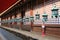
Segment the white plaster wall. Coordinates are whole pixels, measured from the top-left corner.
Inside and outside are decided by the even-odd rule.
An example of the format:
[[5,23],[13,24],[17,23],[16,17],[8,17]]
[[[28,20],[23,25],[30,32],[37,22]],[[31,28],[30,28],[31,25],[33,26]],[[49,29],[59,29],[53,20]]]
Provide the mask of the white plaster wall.
[[21,17],[21,13],[18,13],[16,18],[20,18]]
[[25,13],[25,17],[30,17],[30,11],[28,9]]
[[[37,10],[40,15],[40,19],[42,19],[42,14],[44,13],[44,9],[47,15],[48,13],[48,18],[51,18],[52,11],[51,10],[53,6],[53,4],[49,4],[52,2],[49,2],[45,4],[47,6],[42,7],[38,7],[33,10],[33,14],[35,18],[35,14],[37,13]],[[59,8],[59,12],[57,13],[60,13],[60,1],[56,1],[58,2],[55,2],[57,8]]]
[[13,14],[12,19],[14,19],[14,15]]
[[[30,16],[30,10],[27,10],[25,13],[25,17],[28,18],[26,17],[30,18],[31,14]],[[29,22],[25,22],[24,25],[29,25],[31,23]],[[29,19],[29,21],[30,21],[30,20]]]
[[10,20],[10,17],[8,17],[8,20]]
[[[44,10],[48,16],[48,19],[50,19],[52,14],[52,11],[51,10],[52,10],[53,4],[52,4],[53,2],[46,2],[44,7],[42,6],[42,4],[37,7],[36,7],[33,9],[33,15],[35,17],[35,14],[37,14],[37,11],[38,11],[38,14],[40,14],[40,19],[42,19],[42,16],[44,14]],[[58,12],[60,14],[60,1],[56,0],[56,2],[54,2],[56,5],[57,8],[59,8],[59,11]],[[26,16],[30,16],[29,12],[30,13],[30,10],[26,12]],[[37,22],[34,17],[34,19],[36,22],[35,23]],[[42,6],[42,7],[41,6]],[[39,22],[39,21],[38,22]]]
[[[47,15],[48,13],[48,18],[51,18],[52,11],[51,10],[53,6],[53,4],[49,4],[52,2],[44,4],[47,5],[43,7],[39,7],[33,10],[33,12],[34,16],[37,12],[37,10],[40,15],[41,20],[42,19],[42,15],[44,12],[44,8]],[[56,2],[55,3],[57,8],[59,8],[59,12],[57,13],[60,13],[60,1]]]

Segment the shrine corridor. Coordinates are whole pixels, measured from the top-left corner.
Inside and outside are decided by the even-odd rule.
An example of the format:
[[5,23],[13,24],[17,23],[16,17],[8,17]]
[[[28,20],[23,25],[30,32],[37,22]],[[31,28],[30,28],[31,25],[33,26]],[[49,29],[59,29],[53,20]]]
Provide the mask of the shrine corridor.
[[0,29],[0,40],[22,40],[22,38],[18,37],[11,33],[1,28]]

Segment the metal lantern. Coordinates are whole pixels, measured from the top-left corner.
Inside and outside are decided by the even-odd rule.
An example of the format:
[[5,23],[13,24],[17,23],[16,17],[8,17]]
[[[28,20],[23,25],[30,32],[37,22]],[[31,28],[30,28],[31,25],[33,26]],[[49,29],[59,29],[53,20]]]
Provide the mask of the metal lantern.
[[5,21],[1,21],[1,23],[5,23]]
[[37,20],[38,19],[40,18],[40,14],[37,14],[35,15]]
[[9,24],[11,21],[12,20],[8,20]]
[[45,13],[41,16],[43,16],[43,20],[41,21],[45,21],[44,22],[48,20],[47,16],[49,16]]
[[10,23],[10,20],[7,20],[7,23]]
[[26,22],[25,18],[23,18],[23,22]]
[[11,19],[8,21],[11,22]]
[[5,20],[4,23],[7,23],[7,20]]
[[15,18],[14,21],[15,22],[16,22],[20,19]]
[[7,24],[9,21],[10,20],[7,20]]
[[57,18],[58,16],[58,10],[59,10],[56,6],[55,4],[52,9],[52,19],[53,17]]
[[16,17],[15,22],[21,22],[21,18],[17,18]]
[[14,22],[14,19],[9,20],[12,22]]
[[14,20],[14,22],[17,22],[18,19],[16,18],[12,20]]
[[10,21],[12,20],[8,20],[8,23],[12,22]]
[[34,21],[34,17],[32,15],[30,18],[30,21],[34,22],[32,21]]
[[27,16],[26,21],[27,22],[29,22],[29,18]]
[[20,16],[19,21],[20,22],[22,22],[22,18]]

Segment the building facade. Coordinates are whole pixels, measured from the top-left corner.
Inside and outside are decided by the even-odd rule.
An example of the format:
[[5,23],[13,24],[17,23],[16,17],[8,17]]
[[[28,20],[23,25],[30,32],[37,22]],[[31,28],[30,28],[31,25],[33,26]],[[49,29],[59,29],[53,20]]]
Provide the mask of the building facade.
[[1,21],[2,19],[1,25],[2,25],[14,28],[27,30],[30,31],[31,30],[40,32],[41,30],[42,25],[43,25],[48,29],[46,30],[50,29],[52,30],[52,28],[55,28],[53,29],[55,32],[55,30],[59,31],[60,34],[60,32],[58,28],[60,28],[60,0],[44,0],[46,1],[42,0],[32,0],[30,1],[23,1],[21,4],[20,2],[15,6],[1,16]]

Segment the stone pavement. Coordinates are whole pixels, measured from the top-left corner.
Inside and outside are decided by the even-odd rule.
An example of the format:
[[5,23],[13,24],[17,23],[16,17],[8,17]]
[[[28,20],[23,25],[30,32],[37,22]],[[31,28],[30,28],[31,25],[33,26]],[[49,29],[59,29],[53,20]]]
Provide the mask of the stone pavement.
[[60,40],[60,37],[58,37],[51,35],[53,36],[47,35],[43,37],[42,36],[40,32],[39,33],[35,32],[31,32],[20,30],[12,28],[4,27],[2,27],[9,30],[14,31],[21,34],[34,38],[40,40]]
[[0,40],[6,40],[2,34],[0,34]]
[[1,28],[0,29],[0,40],[23,40],[23,39],[18,37],[11,33]]

